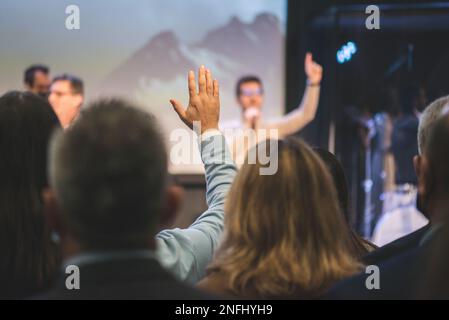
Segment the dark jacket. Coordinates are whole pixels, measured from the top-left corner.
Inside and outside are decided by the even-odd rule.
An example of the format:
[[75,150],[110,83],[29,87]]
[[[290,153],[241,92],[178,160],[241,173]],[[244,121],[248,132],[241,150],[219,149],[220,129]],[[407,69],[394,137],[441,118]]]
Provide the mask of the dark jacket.
[[92,299],[96,300],[100,299],[111,300],[120,299],[145,300],[149,299],[166,300],[208,300],[213,299],[213,297],[174,279],[155,259],[143,259],[136,258],[132,259],[98,262],[92,264],[88,264],[79,267],[80,281],[80,290],[68,290],[65,285],[67,274],[62,274],[59,280],[53,289],[45,295],[38,297],[38,299],[51,300],[88,300]]
[[430,228],[430,224],[429,224],[411,233],[371,252],[365,256],[362,260],[365,265],[377,265],[388,260],[389,259],[399,255],[417,247],[425,234],[427,233]]
[[327,299],[353,299],[357,300],[386,299],[390,300],[397,299],[414,299],[419,298],[422,284],[423,277],[429,273],[429,268],[434,252],[435,245],[439,243],[444,235],[445,230],[439,230],[435,232],[426,233],[426,240],[422,243],[423,236],[420,240],[420,244],[385,261],[378,264],[378,271],[380,288],[368,290],[366,283],[370,283],[369,278],[373,273],[369,273],[363,272],[355,276],[345,280],[335,285],[328,293]]

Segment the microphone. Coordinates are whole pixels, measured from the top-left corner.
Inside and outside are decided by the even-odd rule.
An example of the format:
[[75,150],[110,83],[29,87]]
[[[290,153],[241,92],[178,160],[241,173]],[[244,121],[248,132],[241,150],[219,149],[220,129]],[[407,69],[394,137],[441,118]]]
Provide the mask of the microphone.
[[248,107],[244,112],[244,116],[246,120],[250,123],[250,127],[253,129],[256,129],[256,123],[260,116],[260,109],[256,107]]

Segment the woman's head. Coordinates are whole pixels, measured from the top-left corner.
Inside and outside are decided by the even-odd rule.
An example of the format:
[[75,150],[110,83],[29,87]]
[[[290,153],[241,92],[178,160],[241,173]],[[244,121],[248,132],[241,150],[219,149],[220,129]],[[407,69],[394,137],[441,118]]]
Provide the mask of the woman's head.
[[[22,289],[26,291],[44,284],[53,268],[52,263],[54,252],[52,248],[48,231],[45,226],[42,210],[42,191],[47,185],[46,171],[47,149],[50,136],[53,130],[59,126],[58,120],[49,104],[41,98],[30,93],[10,92],[0,97],[0,152],[1,156],[0,167],[0,253],[2,257],[0,261],[0,282],[2,286],[0,290],[0,295],[20,295]],[[30,287],[22,288],[20,284]],[[15,293],[11,287],[16,287]]]
[[236,293],[250,289],[257,295],[265,297],[286,296],[294,294],[314,295],[322,293],[331,283],[356,271],[358,267],[350,252],[350,241],[348,228],[341,213],[339,203],[331,177],[326,167],[316,154],[303,142],[294,138],[288,138],[278,143],[278,171],[273,175],[259,175],[262,164],[244,164],[230,189],[226,204],[225,236],[216,260],[212,265],[211,270],[218,269],[229,274],[231,281],[231,289]]
[[351,234],[351,241],[354,254],[359,257],[360,260],[369,252],[377,248],[375,245],[362,238],[350,227],[351,223],[349,204],[349,193],[347,181],[343,168],[334,154],[324,149],[318,148],[314,148],[314,150],[327,167],[330,173],[337,192],[338,199],[341,211],[343,214]]
[[324,149],[318,148],[314,148],[314,150],[327,167],[331,175],[333,181],[335,185],[340,206],[343,214],[347,222],[351,221],[350,220],[349,211],[349,193],[348,186],[345,174],[343,168],[337,158],[330,152]]

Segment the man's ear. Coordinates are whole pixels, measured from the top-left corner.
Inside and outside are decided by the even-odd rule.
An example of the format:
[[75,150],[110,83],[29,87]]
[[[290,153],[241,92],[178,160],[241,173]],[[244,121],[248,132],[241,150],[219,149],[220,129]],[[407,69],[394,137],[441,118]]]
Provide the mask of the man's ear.
[[64,233],[64,225],[63,227],[61,212],[57,203],[56,198],[54,191],[50,187],[43,190],[42,194],[44,206],[43,211],[46,222],[49,227],[51,231],[55,231],[58,235],[62,236]]
[[184,196],[184,192],[182,188],[178,186],[168,186],[166,193],[165,203],[162,210],[160,215],[159,230],[163,230],[172,226],[176,218]]
[[420,157],[415,160],[414,158],[415,169],[417,173],[418,179],[418,194],[423,197],[426,198],[427,196],[432,190],[433,179],[431,171],[429,165],[428,161],[425,156],[418,156]]

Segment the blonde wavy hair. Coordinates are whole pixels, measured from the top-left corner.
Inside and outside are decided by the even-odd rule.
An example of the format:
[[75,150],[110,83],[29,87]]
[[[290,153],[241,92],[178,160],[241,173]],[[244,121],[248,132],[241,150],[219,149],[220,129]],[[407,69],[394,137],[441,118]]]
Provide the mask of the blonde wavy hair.
[[351,246],[350,232],[339,207],[338,197],[330,174],[325,165],[310,147],[298,139],[291,137],[278,141],[278,171],[273,175],[259,175],[260,169],[263,165],[258,162],[254,164],[244,163],[229,192],[225,206],[225,226],[224,237],[212,263],[207,270],[209,274],[217,272],[226,277],[229,292],[237,296],[249,296],[255,298],[284,298],[293,297],[311,298],[322,295],[334,282],[358,272],[361,268]]

